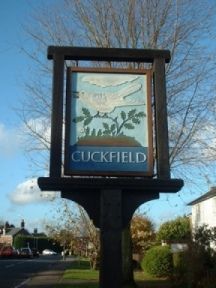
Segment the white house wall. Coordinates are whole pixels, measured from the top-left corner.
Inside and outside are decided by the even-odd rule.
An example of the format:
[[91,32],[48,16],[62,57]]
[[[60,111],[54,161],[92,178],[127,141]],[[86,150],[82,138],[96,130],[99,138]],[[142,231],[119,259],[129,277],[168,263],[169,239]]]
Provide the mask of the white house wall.
[[215,227],[216,225],[216,197],[213,197],[211,198],[196,204],[192,206],[192,225],[193,229],[194,229],[205,224],[209,225],[209,227]]

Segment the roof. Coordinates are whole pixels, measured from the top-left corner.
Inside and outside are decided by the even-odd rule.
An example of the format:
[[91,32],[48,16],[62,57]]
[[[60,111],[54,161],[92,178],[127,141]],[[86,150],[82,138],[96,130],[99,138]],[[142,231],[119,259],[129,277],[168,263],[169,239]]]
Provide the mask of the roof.
[[188,205],[194,205],[209,199],[213,197],[216,197],[216,187],[212,187],[209,192],[206,193],[198,198],[187,204]]
[[14,236],[18,234],[30,235],[29,234],[29,233],[26,229],[22,228],[11,228],[10,231],[9,231],[5,234],[8,235]]

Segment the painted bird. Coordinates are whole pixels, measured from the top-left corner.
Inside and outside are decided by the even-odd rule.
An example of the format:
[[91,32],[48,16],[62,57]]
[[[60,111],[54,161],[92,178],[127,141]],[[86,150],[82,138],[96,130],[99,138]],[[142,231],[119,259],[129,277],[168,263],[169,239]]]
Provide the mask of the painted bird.
[[79,98],[82,102],[86,104],[100,113],[110,113],[114,111],[116,107],[127,106],[141,105],[145,104],[143,99],[136,99],[133,97],[128,97],[131,95],[136,92],[137,92],[142,88],[142,84],[131,84],[126,87],[114,92],[99,92],[91,93],[84,91],[80,91],[75,93],[76,95],[75,97]]

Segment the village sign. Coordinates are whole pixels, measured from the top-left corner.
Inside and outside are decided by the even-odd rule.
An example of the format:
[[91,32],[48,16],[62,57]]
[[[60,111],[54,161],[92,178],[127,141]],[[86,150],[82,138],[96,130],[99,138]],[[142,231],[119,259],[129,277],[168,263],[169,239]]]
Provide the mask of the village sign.
[[[48,59],[53,59],[53,81],[50,162],[49,177],[42,177],[38,178],[39,187],[45,191],[60,191],[62,197],[74,201],[83,206],[94,223],[101,231],[100,236],[101,250],[99,286],[103,288],[122,288],[122,259],[122,232],[128,225],[135,210],[142,204],[148,201],[159,198],[159,193],[176,192],[180,190],[183,185],[182,179],[170,179],[168,128],[166,100],[165,65],[170,59],[170,52],[166,50],[74,47],[61,47],[49,46],[48,51]],[[150,70],[132,70],[73,67],[67,69],[67,89],[66,102],[64,97],[65,69],[66,60],[79,61],[131,62],[140,64],[147,63],[151,66]],[[65,148],[63,144],[63,127],[65,123]],[[153,169],[153,149],[155,166]]]
[[152,176],[153,172],[152,147],[152,136],[151,93],[150,95],[151,80],[150,71],[144,70],[137,70],[78,68],[69,68],[67,75],[66,129],[65,164],[65,174],[86,175],[133,175]]

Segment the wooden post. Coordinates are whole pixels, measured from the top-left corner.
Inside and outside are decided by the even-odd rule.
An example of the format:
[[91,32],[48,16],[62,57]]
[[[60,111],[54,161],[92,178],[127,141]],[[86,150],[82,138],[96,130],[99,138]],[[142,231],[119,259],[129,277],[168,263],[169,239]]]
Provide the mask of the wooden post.
[[157,168],[157,172],[158,178],[165,179],[170,179],[169,151],[168,133],[167,110],[166,88],[165,75],[165,58],[154,58],[154,82],[155,104],[155,114],[156,134],[155,132],[156,138]]
[[[116,288],[127,287],[128,283],[132,288],[134,284],[131,277],[125,277],[122,272],[123,268],[123,263],[122,258],[127,256],[129,260],[129,255],[123,255],[122,250],[122,231],[128,226],[132,216],[136,209],[142,204],[148,201],[159,198],[159,193],[168,193],[177,192],[183,187],[183,181],[179,179],[156,179],[134,178],[82,178],[64,177],[60,178],[42,177],[38,179],[39,188],[45,191],[61,191],[61,196],[67,199],[74,201],[83,206],[88,213],[90,217],[96,225],[101,231],[100,284],[100,288]],[[123,244],[125,243],[123,238]]]
[[122,247],[121,243],[122,231],[122,190],[101,190],[101,213],[100,217],[101,221],[100,228],[101,226],[101,246],[100,275],[99,280],[100,284],[100,288],[118,288],[122,287]]
[[63,99],[64,77],[64,56],[57,53],[53,55],[53,80],[52,103],[52,108],[51,131],[51,136],[50,159],[50,177],[61,177],[62,157],[62,137],[63,115]]

